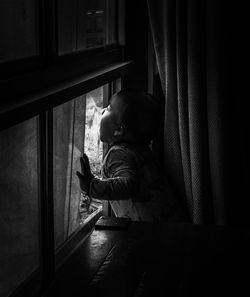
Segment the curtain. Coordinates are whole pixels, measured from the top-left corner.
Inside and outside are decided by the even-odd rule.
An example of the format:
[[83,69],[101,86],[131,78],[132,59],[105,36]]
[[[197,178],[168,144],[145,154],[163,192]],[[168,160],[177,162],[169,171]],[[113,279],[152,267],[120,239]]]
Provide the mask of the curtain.
[[246,57],[244,51],[247,28],[244,24],[243,7],[236,3],[230,3],[226,1],[209,0],[205,1],[195,0],[148,0],[149,17],[160,78],[165,98],[164,129],[164,153],[165,169],[168,176],[183,202],[187,205],[190,217],[193,223],[238,224],[248,223],[248,203],[249,152],[247,143],[249,132],[249,121],[246,107],[247,101],[244,96],[243,79],[243,69]]

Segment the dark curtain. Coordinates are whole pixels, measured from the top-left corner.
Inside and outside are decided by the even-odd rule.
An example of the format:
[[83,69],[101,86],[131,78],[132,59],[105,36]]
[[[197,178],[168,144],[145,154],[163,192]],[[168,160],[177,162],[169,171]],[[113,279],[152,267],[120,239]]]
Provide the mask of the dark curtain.
[[249,223],[249,196],[248,192],[249,168],[249,123],[247,107],[247,98],[244,91],[243,79],[247,73],[243,71],[246,66],[246,48],[248,32],[247,25],[247,20],[243,15],[246,9],[238,2],[219,0],[156,0],[148,0],[149,15],[158,68],[165,99],[164,146],[165,171],[182,200],[187,206],[192,223],[239,224]]

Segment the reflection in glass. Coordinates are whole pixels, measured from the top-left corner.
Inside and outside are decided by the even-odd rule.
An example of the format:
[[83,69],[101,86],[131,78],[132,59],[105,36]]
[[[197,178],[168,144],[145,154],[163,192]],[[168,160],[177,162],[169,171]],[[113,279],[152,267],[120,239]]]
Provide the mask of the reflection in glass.
[[59,45],[59,54],[61,55],[90,48],[94,48],[111,44],[116,43],[116,38],[115,34],[116,30],[115,0],[85,0],[81,1],[77,0],[70,1],[66,0],[59,0],[58,5],[59,16],[58,17]]
[[37,121],[35,117],[29,120],[0,132],[0,191],[1,195],[0,204],[0,297],[8,296],[39,266],[39,223],[38,180],[38,173],[37,160],[38,156],[37,149]]
[[[103,88],[99,88],[88,93],[87,92],[86,99],[85,128],[84,147],[84,152],[87,154],[92,172],[94,175],[100,177],[101,175],[101,170],[103,155],[103,146],[100,141],[99,128],[101,116],[101,111],[103,107]],[[95,213],[101,210],[102,204],[99,200],[95,199],[94,198],[91,202],[89,197],[85,193],[81,193],[80,211],[81,221],[82,224],[87,222]]]

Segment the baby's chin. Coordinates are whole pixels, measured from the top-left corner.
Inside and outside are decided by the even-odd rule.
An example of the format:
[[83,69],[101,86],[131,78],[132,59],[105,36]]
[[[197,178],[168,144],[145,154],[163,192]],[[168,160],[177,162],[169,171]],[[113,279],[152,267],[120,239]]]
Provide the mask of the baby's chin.
[[103,135],[101,132],[100,134],[100,141],[104,143],[109,145],[113,145],[117,143],[120,143],[125,140],[124,137],[119,136]]
[[101,135],[100,137],[100,141],[104,143],[105,143],[105,141]]
[[106,139],[106,138],[101,135],[100,136],[100,141],[107,144],[111,144],[111,142]]

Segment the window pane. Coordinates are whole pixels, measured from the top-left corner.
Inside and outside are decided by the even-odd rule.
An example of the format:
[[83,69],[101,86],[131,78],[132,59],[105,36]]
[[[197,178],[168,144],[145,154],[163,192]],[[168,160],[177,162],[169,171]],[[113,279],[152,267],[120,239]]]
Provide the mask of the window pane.
[[82,0],[84,1],[74,0],[70,1],[64,0],[59,0],[58,5],[59,15],[58,19],[59,37],[59,54],[61,55],[81,50],[103,46],[117,42],[116,41],[115,31],[116,29],[115,0]]
[[1,193],[0,206],[0,296],[7,296],[39,266],[39,217],[37,160],[37,124],[36,117],[1,132],[0,133],[0,193]]
[[[86,95],[86,102],[85,125],[84,151],[88,156],[91,169],[93,174],[99,177],[101,176],[101,168],[103,156],[103,146],[100,140],[99,132],[99,128],[101,116],[101,111],[103,107],[104,97],[104,88],[99,88],[94,90]],[[91,214],[101,208],[102,204],[99,200],[95,199],[92,200],[90,207],[88,207],[90,201],[88,196],[81,192],[80,211],[80,221],[82,225],[92,217]]]
[[103,88],[99,88],[86,94],[86,105],[85,128],[85,134],[84,151],[88,156],[92,171],[94,175],[100,176],[102,162],[103,148],[101,141],[100,143],[99,128],[101,116],[101,111],[103,108]]
[[38,55],[39,51],[39,40],[38,17],[38,0],[0,0],[0,38],[1,42],[0,53],[0,62],[5,62]]
[[103,86],[85,95],[81,96],[54,109],[54,161],[54,191],[55,215],[54,219],[55,223],[55,244],[57,248],[76,230],[88,219],[92,217],[101,210],[102,203],[96,200],[92,202],[89,208],[87,204],[88,198],[82,194],[79,185],[78,177],[76,175],[76,171],[80,171],[80,158],[84,151],[89,155],[90,164],[94,174],[99,174],[102,157],[102,146],[99,140],[99,134],[98,123],[101,109],[103,105]]

